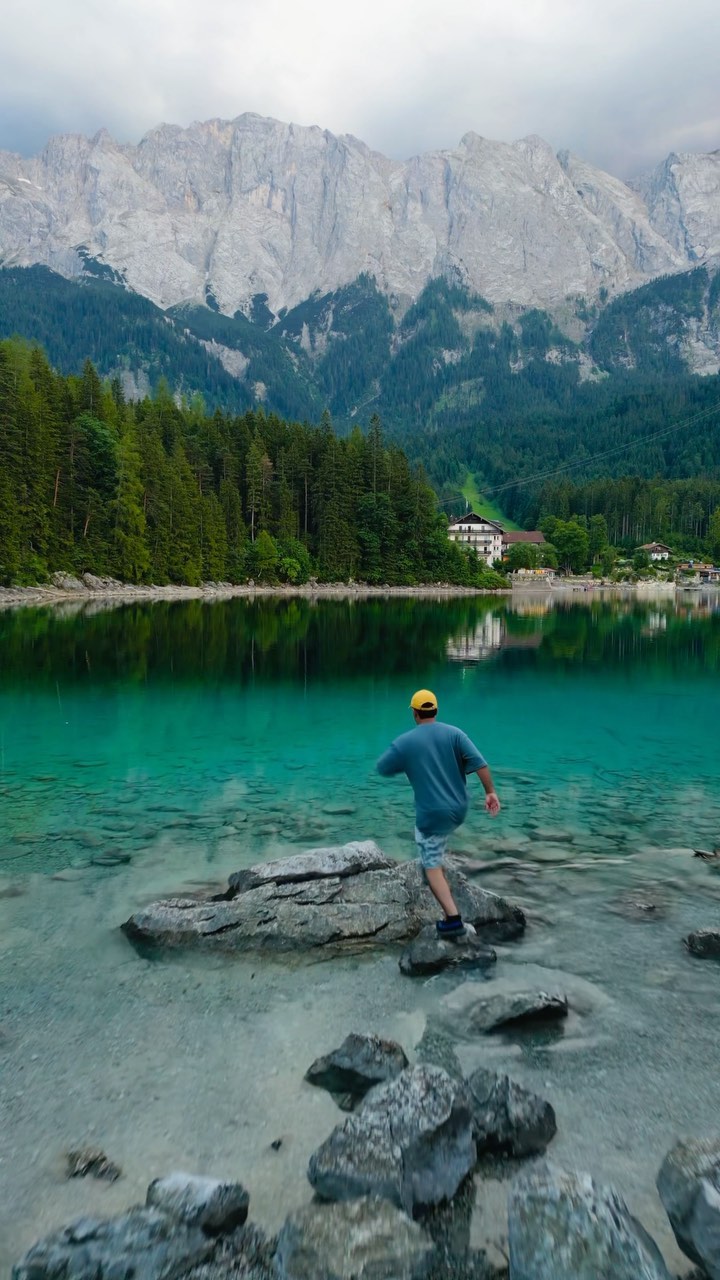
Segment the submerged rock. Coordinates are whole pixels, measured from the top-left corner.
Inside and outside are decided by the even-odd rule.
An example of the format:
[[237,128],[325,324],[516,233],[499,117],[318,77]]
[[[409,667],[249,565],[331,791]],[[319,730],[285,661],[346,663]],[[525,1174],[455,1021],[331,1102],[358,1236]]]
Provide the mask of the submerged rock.
[[544,1152],[557,1130],[555,1112],[550,1103],[522,1087],[507,1076],[480,1067],[467,1080],[473,1114],[474,1135],[479,1155],[486,1153],[520,1158]]
[[632,922],[654,922],[663,920],[668,915],[669,901],[667,890],[662,886],[651,884],[644,887],[623,891],[608,905],[608,910]]
[[90,859],[92,865],[100,867],[116,867],[128,864],[132,861],[132,856],[126,852],[110,851],[94,855]]
[[657,1178],[657,1189],[672,1226],[678,1245],[689,1258],[702,1266],[712,1280],[720,1280],[720,1135],[705,1139],[691,1139],[678,1142],[665,1157]]
[[108,1159],[102,1150],[94,1148],[83,1148],[77,1150],[69,1151],[66,1155],[66,1173],[68,1178],[91,1176],[97,1179],[113,1182],[121,1176],[121,1168]]
[[455,939],[440,937],[432,924],[423,929],[418,937],[414,939],[401,955],[399,965],[401,972],[407,976],[426,976],[451,968],[487,968],[496,962],[497,956],[494,950],[480,941],[474,933],[466,932],[464,936]]
[[697,930],[689,934],[685,941],[688,948],[693,954],[703,958],[720,958],[720,929],[707,927]]
[[[540,1025],[552,1026],[566,1034],[575,1034],[580,1026],[578,1015],[584,1018],[611,1005],[610,997],[594,984],[573,974],[532,963],[507,965],[503,977],[493,977],[488,981],[466,981],[442,998],[431,1016],[433,1022],[443,1027],[455,1038],[472,1038],[480,1032],[492,1029],[487,1026],[490,1017],[509,1015],[521,1025],[524,1017],[518,1015],[525,1004],[526,1014],[525,1020],[530,1026],[534,1017]],[[573,1017],[566,1031],[564,1027],[565,1014],[572,1010]],[[548,1012],[543,1015],[543,1005]]]
[[429,1273],[434,1244],[420,1226],[387,1201],[372,1197],[363,1197],[346,1202],[324,1205],[312,1204],[293,1213],[286,1221],[278,1238],[276,1264],[279,1280],[356,1280],[360,1277],[376,1280],[423,1280]]
[[598,1186],[588,1174],[567,1172],[545,1164],[513,1182],[508,1199],[508,1230],[510,1261],[510,1280],[672,1280],[655,1242],[630,1214],[623,1200],[613,1189]]
[[401,1046],[395,1042],[383,1039],[375,1035],[350,1034],[339,1048],[316,1060],[306,1072],[305,1080],[330,1092],[343,1110],[353,1110],[365,1096],[372,1087],[396,1077],[409,1066],[408,1060]]
[[528,831],[528,836],[531,841],[552,844],[573,843],[576,837],[575,833],[567,829],[537,826],[533,826]]
[[417,1063],[441,1067],[452,1078],[462,1084],[465,1078],[460,1062],[455,1050],[451,1036],[435,1026],[428,1024],[424,1029],[422,1036],[415,1049]]
[[475,983],[467,985],[463,1013],[463,1029],[466,1034],[490,1032],[511,1023],[558,1020],[567,1016],[569,1008],[567,997],[561,993],[529,987],[523,990],[493,990],[493,984],[485,985]]
[[311,1158],[308,1173],[309,1181],[320,1197],[327,1200],[351,1200],[367,1194],[387,1199],[409,1214],[452,1198],[476,1163],[476,1150],[472,1134],[472,1117],[466,1089],[439,1067],[418,1066],[370,1092],[360,1110],[352,1114],[342,1126],[338,1126]]
[[[231,877],[228,893],[201,902],[187,897],[162,900],[137,911],[122,927],[129,938],[137,943],[157,945],[210,945],[240,950],[257,949],[284,951],[317,948],[344,950],[408,941],[436,916],[436,904],[415,863],[394,861],[386,857],[373,841],[313,851],[251,868]],[[464,918],[474,926],[482,941],[511,938],[521,935],[526,923],[523,912],[500,897],[472,884],[452,865],[447,872],[452,891]]]

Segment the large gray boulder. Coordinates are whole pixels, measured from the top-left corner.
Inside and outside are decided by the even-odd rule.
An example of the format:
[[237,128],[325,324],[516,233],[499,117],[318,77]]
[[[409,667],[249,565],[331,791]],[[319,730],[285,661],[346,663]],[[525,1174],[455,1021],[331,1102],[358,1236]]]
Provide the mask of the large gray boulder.
[[172,1280],[185,1275],[194,1267],[214,1258],[223,1238],[236,1230],[247,1218],[249,1197],[242,1185],[181,1173],[174,1173],[149,1184],[146,1207],[136,1207],[113,1219],[82,1218],[36,1242],[13,1269],[12,1280],[125,1280],[134,1277],[143,1280]]
[[82,1218],[38,1241],[13,1268],[11,1280],[123,1280],[127,1277],[140,1277],[144,1280],[173,1280],[184,1275],[192,1266],[212,1258],[215,1250],[215,1240],[204,1232],[200,1226],[188,1227],[155,1208],[135,1208],[112,1220]]
[[509,1280],[672,1280],[656,1244],[629,1212],[622,1198],[612,1189],[598,1186],[588,1174],[567,1172],[545,1164],[519,1178],[512,1184],[508,1200]]
[[485,1154],[509,1156],[518,1158],[543,1153],[557,1131],[555,1112],[550,1103],[513,1081],[507,1076],[479,1067],[467,1080],[473,1114],[474,1132],[478,1155]]
[[437,1066],[418,1066],[370,1092],[361,1108],[335,1129],[310,1159],[308,1178],[321,1199],[339,1201],[372,1195],[388,1200],[409,1214],[452,1198],[477,1162],[472,1132],[473,1121],[466,1088]]
[[691,1139],[678,1142],[665,1157],[657,1178],[657,1187],[661,1200],[670,1220],[678,1244],[686,1255],[701,1266],[713,1280],[720,1280],[720,1135],[704,1139]]
[[[372,841],[321,849],[251,868],[234,876],[226,894],[200,901],[195,898],[177,898],[158,901],[138,911],[121,927],[132,941],[143,945],[210,946],[240,950],[257,949],[279,951],[308,949],[351,950],[408,941],[437,916],[437,907],[414,862],[397,862],[386,858]],[[473,925],[482,940],[517,937],[526,925],[522,911],[494,894],[470,884],[453,866],[449,871],[450,884],[463,915]]]
[[428,1276],[434,1249],[432,1241],[419,1225],[387,1201],[372,1197],[364,1197],[342,1203],[308,1205],[289,1216],[278,1237],[276,1265],[279,1280],[414,1280],[422,1280]]
[[329,1091],[343,1110],[353,1110],[372,1088],[396,1077],[409,1066],[408,1060],[401,1046],[393,1041],[386,1040],[371,1034],[353,1034],[348,1036],[340,1047],[329,1054],[315,1060],[306,1073],[305,1078],[308,1082]]

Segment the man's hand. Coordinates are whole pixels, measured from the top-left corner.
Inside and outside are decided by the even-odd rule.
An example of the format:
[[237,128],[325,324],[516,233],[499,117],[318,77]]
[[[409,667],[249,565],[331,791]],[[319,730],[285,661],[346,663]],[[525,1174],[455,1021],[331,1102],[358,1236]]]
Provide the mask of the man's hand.
[[494,789],[493,782],[490,772],[489,767],[486,765],[476,771],[485,791],[485,809],[493,818],[499,814],[501,807],[499,799]]
[[485,810],[493,817],[497,816],[502,808],[496,792],[493,790],[486,794],[485,803]]

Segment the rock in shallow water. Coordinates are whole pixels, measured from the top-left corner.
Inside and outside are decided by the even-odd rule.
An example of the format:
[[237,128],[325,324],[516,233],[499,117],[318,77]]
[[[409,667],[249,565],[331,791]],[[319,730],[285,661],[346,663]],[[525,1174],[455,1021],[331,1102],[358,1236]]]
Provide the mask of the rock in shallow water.
[[[232,877],[228,894],[201,903],[184,897],[156,902],[134,914],[122,927],[130,939],[138,943],[157,945],[211,945],[240,950],[255,949],[286,951],[319,948],[352,950],[409,940],[436,916],[436,904],[415,863],[388,860],[372,841],[314,851],[254,867]],[[468,882],[452,865],[447,874],[462,916],[475,927],[482,941],[520,936],[526,923],[522,911],[498,896]]]
[[667,1155],[658,1174],[657,1187],[661,1200],[670,1220],[678,1245],[688,1257],[702,1266],[712,1280],[720,1280],[720,1135],[705,1139],[691,1139],[678,1142]]
[[689,934],[686,940],[686,945],[692,953],[702,958],[720,958],[720,928],[702,928]]
[[372,1087],[396,1077],[409,1066],[408,1060],[400,1044],[372,1035],[350,1034],[339,1048],[316,1060],[306,1072],[305,1078],[310,1084],[329,1090],[343,1110],[353,1110]]
[[244,1224],[247,1218],[249,1205],[249,1194],[241,1184],[223,1181],[180,1172],[174,1172],[151,1183],[147,1193],[147,1205],[157,1208],[175,1220],[191,1227],[198,1226],[208,1234],[215,1235],[229,1232]]
[[121,1175],[121,1168],[110,1161],[102,1150],[94,1148],[83,1148],[77,1150],[69,1151],[66,1156],[66,1173],[68,1178],[83,1177],[90,1175],[95,1178],[112,1182],[118,1179]]
[[475,934],[467,932],[464,936],[453,939],[439,937],[435,926],[428,926],[413,940],[400,957],[399,965],[401,972],[407,976],[425,976],[444,971],[449,968],[487,968],[496,962],[497,956],[494,950],[481,942]]
[[472,991],[468,990],[463,1011],[463,1030],[469,1034],[490,1032],[511,1023],[558,1020],[567,1016],[569,1008],[567,998],[563,993],[529,988],[525,990],[493,990],[491,983],[486,987],[474,982]]
[[451,1199],[476,1163],[476,1150],[472,1135],[472,1117],[466,1089],[439,1067],[418,1066],[370,1092],[361,1108],[338,1126],[311,1158],[307,1177],[321,1198],[340,1202],[371,1194],[386,1199],[408,1213]]
[[13,1268],[12,1280],[135,1280],[171,1280],[188,1275],[193,1267],[210,1262],[222,1247],[221,1237],[227,1237],[247,1216],[249,1197],[239,1183],[229,1183],[182,1173],[174,1173],[152,1183],[147,1191],[147,1206],[134,1208],[114,1219],[80,1218],[66,1227],[39,1240]]
[[567,1172],[544,1164],[518,1179],[512,1185],[508,1201],[508,1229],[510,1260],[510,1280],[672,1280],[656,1244],[629,1212],[623,1200],[613,1189],[598,1186],[588,1174]]
[[[562,1022],[564,1035],[564,1012],[571,1010],[573,1015],[588,1016],[605,1009],[611,1004],[609,997],[593,983],[567,972],[532,963],[505,965],[504,977],[491,976],[487,981],[466,981],[442,998],[438,1006],[430,1015],[433,1023],[440,1026],[455,1038],[472,1038],[487,1027],[479,1026],[489,1017],[488,998],[495,1002],[495,1011],[502,1013],[504,1009],[512,1012],[513,1002],[516,996],[525,997],[531,1010],[535,1000],[541,993],[550,998],[557,1014],[556,1027]],[[567,1032],[576,1030],[580,1023],[574,1016]]]
[[113,868],[131,863],[132,858],[130,854],[125,852],[111,851],[91,856],[91,861],[93,866]]
[[276,1263],[279,1280],[357,1280],[361,1277],[371,1280],[422,1280],[428,1276],[434,1245],[421,1227],[387,1201],[372,1197],[364,1197],[349,1202],[326,1205],[313,1204],[300,1209],[288,1218],[279,1235],[276,1257]]
[[113,1220],[83,1218],[37,1242],[13,1268],[11,1280],[123,1280],[127,1277],[140,1277],[144,1280],[169,1280],[184,1275],[191,1265],[210,1259],[214,1250],[214,1241],[199,1228],[184,1228],[159,1210],[135,1208]]
[[557,1130],[555,1113],[550,1103],[522,1087],[505,1075],[479,1068],[467,1080],[473,1114],[474,1132],[478,1154],[504,1155],[519,1158],[544,1152]]

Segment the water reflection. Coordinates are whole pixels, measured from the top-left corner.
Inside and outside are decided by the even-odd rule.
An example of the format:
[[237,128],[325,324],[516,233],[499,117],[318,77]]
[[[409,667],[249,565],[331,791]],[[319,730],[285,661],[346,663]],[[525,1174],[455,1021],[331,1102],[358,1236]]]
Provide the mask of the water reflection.
[[594,599],[590,601],[537,599],[515,600],[510,604],[488,608],[482,617],[454,631],[447,642],[446,654],[448,661],[470,665],[491,659],[519,663],[562,661],[565,665],[598,664],[623,667],[638,661],[653,666],[701,665],[706,669],[716,669],[720,661],[720,597],[717,593],[690,599],[647,600],[635,598]]
[[25,609],[0,613],[0,684],[8,689],[30,681],[53,688],[57,682],[91,684],[105,680],[236,682],[288,679],[305,682],[312,676],[404,674],[452,662],[470,665],[493,659],[513,666],[562,662],[565,666],[649,664],[717,669],[720,664],[720,593],[690,592],[663,599],[623,596],[603,600],[597,597],[488,599],[475,597],[446,600],[405,599],[345,600],[272,599],[144,603],[120,606],[96,601],[84,607]]

